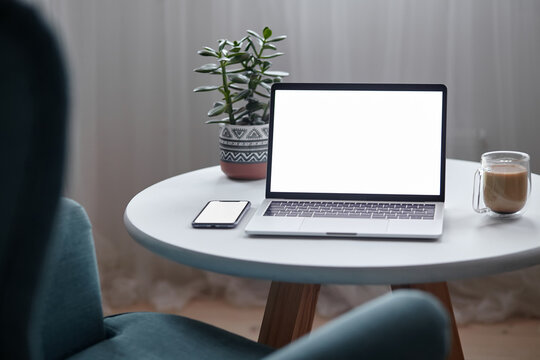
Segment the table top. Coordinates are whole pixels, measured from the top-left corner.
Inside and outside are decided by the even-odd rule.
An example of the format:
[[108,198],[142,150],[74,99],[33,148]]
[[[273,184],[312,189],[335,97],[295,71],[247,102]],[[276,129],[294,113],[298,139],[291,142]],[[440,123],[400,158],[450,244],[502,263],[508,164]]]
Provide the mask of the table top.
[[[362,284],[407,284],[443,281],[499,273],[540,264],[540,190],[540,176],[532,175],[532,192],[525,215],[515,220],[499,220],[474,212],[471,207],[473,176],[479,165],[473,162],[448,159],[446,175],[446,197],[443,236],[436,241],[373,239],[266,237],[249,237],[244,231],[246,224],[264,198],[265,180],[251,181],[231,180],[222,173],[219,167],[210,167],[169,178],[142,191],[132,199],[125,210],[124,221],[130,235],[138,242],[150,250],[168,259],[197,268],[238,276],[288,282],[309,283]],[[208,200],[251,200],[252,208],[236,229],[193,229],[191,222]]]

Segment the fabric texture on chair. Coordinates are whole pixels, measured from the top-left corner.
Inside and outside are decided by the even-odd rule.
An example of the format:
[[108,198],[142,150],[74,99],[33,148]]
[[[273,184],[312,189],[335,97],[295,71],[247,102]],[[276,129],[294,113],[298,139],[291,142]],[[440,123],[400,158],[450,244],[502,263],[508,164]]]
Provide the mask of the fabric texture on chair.
[[101,294],[91,226],[85,211],[80,205],[69,199],[63,198],[60,203],[53,232],[49,245],[40,282],[42,286],[36,300],[36,321],[38,342],[45,358],[50,359],[59,359],[65,357],[105,339],[105,332],[101,302]]
[[110,338],[70,358],[74,360],[87,359],[103,360],[138,359],[207,359],[211,360],[216,359],[224,360],[229,359],[260,359],[275,350],[271,348],[218,328],[192,319],[174,315],[154,313],[127,313],[106,318],[105,322]]
[[10,1],[0,1],[0,174],[0,187],[2,194],[0,209],[0,287],[2,292],[0,307],[0,359],[31,358],[36,348],[32,342],[34,338],[31,333],[39,275],[60,193],[62,181],[67,103],[66,79],[64,67],[57,43],[46,26],[34,12],[27,7]]

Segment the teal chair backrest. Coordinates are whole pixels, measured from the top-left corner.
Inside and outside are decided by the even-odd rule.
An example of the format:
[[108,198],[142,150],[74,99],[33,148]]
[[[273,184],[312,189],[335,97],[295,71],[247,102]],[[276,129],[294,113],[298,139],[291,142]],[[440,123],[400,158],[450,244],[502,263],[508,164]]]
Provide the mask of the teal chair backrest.
[[[59,244],[50,244],[51,232],[61,193],[64,162],[68,96],[65,68],[58,44],[49,28],[31,8],[18,2],[0,0],[0,229],[0,359],[33,359],[62,357],[67,350],[64,343],[79,349],[104,337],[98,286],[93,298],[83,289],[87,286],[95,293],[97,284],[80,279],[81,292],[75,295],[84,308],[75,308],[65,301],[52,300],[55,292],[66,291],[54,272],[47,271],[47,264],[53,261],[66,261],[66,266],[57,269],[68,269],[69,261],[94,261],[93,248],[89,246],[89,260],[72,259],[61,251],[63,241],[73,241],[69,239],[58,240]],[[88,330],[78,331],[84,316],[93,318]],[[74,331],[84,334],[79,342],[70,341]],[[88,278],[98,280],[95,270]]]

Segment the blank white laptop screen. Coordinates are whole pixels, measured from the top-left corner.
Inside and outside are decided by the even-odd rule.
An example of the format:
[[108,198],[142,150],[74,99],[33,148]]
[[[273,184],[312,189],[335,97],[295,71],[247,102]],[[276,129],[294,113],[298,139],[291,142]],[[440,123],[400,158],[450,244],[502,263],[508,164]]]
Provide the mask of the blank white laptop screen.
[[443,95],[442,91],[390,91],[356,90],[275,90],[273,121],[273,133],[270,192],[412,195],[439,195],[441,191],[441,164]]

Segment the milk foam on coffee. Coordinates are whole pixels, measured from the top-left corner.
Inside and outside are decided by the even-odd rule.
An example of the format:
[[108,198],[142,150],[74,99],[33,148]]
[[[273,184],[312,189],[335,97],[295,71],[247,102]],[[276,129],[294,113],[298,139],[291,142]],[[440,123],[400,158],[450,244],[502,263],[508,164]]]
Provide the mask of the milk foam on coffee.
[[524,167],[518,164],[496,164],[491,166],[484,172],[484,189],[483,194],[485,203],[492,211],[503,214],[509,214],[517,212],[523,208],[526,202],[528,193],[528,170]]

